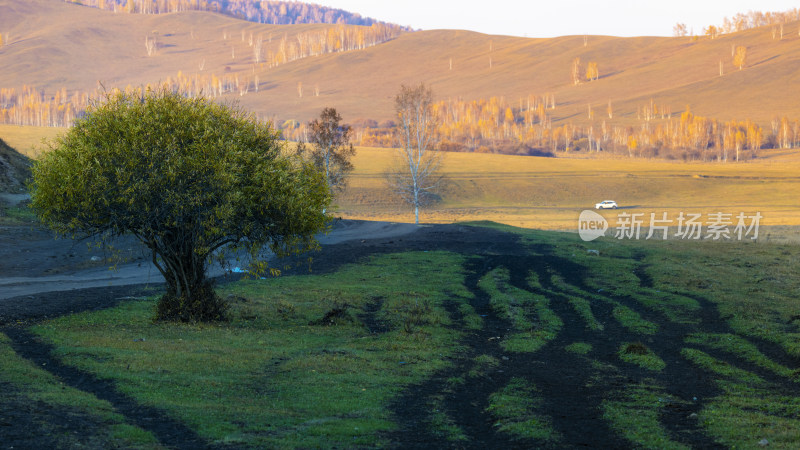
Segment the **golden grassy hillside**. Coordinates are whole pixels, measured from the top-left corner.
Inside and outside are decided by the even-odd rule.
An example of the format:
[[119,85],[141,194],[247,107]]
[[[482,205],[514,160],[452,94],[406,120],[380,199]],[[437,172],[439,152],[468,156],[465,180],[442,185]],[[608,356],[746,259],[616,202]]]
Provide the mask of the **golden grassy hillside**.
[[[689,104],[696,114],[723,120],[751,118],[766,128],[775,116],[800,117],[800,104],[793,95],[800,83],[800,23],[787,23],[783,40],[773,39],[770,28],[755,29],[711,39],[587,36],[534,39],[487,35],[466,31],[431,31],[408,33],[386,43],[359,50],[308,57],[276,66],[255,63],[249,34],[265,38],[265,53],[278,50],[280,40],[292,41],[305,33],[332,30],[333,25],[261,25],[203,12],[145,15],[116,14],[54,0],[0,0],[0,31],[6,44],[0,48],[0,89],[34,85],[50,97],[60,88],[93,91],[99,82],[107,87],[145,84],[177,76],[179,71],[190,77],[210,75],[258,79],[258,91],[225,96],[264,117],[308,121],[325,106],[335,106],[348,122],[357,118],[391,119],[393,97],[401,83],[429,82],[439,98],[477,99],[500,95],[513,102],[530,94],[554,94],[558,106],[552,113],[553,122],[585,123],[589,103],[601,118],[610,100],[615,114],[609,125],[638,125],[637,109],[652,100],[658,106],[666,105],[677,115]],[[573,230],[578,212],[607,197],[644,212],[676,212],[687,207],[707,213],[716,208],[733,213],[760,210],[771,225],[800,225],[800,216],[794,195],[800,163],[794,155],[773,152],[766,158],[739,164],[670,163],[646,160],[546,158],[460,154],[447,154],[446,172],[450,180],[441,203],[423,216],[429,221],[488,219],[532,227]],[[339,199],[340,211],[346,217],[410,220],[410,216],[387,195],[381,175],[390,161],[390,150],[361,149],[350,189]],[[42,137],[52,138],[57,130],[2,126],[0,138],[29,156],[36,156]],[[569,77],[573,59],[598,63],[600,79],[574,86]],[[741,72],[732,65],[731,48],[747,46],[747,63]],[[145,37],[157,37],[160,49],[152,56],[147,56]],[[297,84],[305,88],[301,98]],[[719,61],[725,73],[719,76]]]
[[[533,94],[554,94],[558,104],[552,122],[585,122],[589,103],[601,117],[609,100],[614,108],[613,124],[634,124],[637,109],[651,100],[679,114],[688,104],[696,114],[723,120],[751,118],[766,127],[774,116],[800,117],[800,105],[791,95],[800,82],[800,23],[787,23],[783,40],[774,40],[768,27],[722,36],[716,39],[588,36],[569,36],[547,40],[485,35],[467,31],[430,31],[407,33],[389,42],[361,50],[305,58],[272,68],[265,64],[255,64],[253,49],[248,40],[250,33],[265,38],[265,52],[276,51],[283,36],[290,42],[302,33],[330,29],[332,25],[260,25],[206,12],[191,12],[157,15],[117,14],[55,0],[0,0],[0,31],[8,42],[0,50],[0,89],[33,85],[51,95],[60,87],[93,91],[100,82],[107,87],[154,83],[182,73],[187,76],[215,74],[259,79],[259,91],[227,96],[263,116],[308,121],[325,106],[335,106],[348,121],[358,118],[387,119],[392,117],[392,99],[401,83],[429,82],[438,97],[472,99],[502,96],[511,101]],[[585,67],[590,62],[597,62],[600,79],[575,86],[570,81],[571,62],[579,57]],[[740,45],[748,47],[747,65],[741,72],[733,66],[731,48]],[[147,57],[145,37],[157,37],[160,47],[155,55]],[[726,73],[719,77],[720,60]],[[304,96],[299,96],[298,85],[303,86]]]
[[21,126],[0,124],[0,139],[3,139],[8,145],[29,158],[36,158],[48,149],[44,141],[50,140],[66,130],[65,128]]

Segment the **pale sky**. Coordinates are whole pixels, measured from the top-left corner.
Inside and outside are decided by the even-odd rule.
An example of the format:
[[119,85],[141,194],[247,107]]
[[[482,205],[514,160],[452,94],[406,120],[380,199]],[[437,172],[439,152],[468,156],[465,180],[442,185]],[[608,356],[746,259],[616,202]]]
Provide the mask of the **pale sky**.
[[680,21],[696,34],[701,34],[704,26],[721,25],[724,18],[752,10],[763,11],[783,11],[800,7],[798,1],[778,0],[657,0],[528,0],[311,0],[311,2],[342,9],[376,19],[410,26],[415,29],[465,29],[490,34],[502,34],[527,37],[551,37],[567,35],[671,36],[674,25]]

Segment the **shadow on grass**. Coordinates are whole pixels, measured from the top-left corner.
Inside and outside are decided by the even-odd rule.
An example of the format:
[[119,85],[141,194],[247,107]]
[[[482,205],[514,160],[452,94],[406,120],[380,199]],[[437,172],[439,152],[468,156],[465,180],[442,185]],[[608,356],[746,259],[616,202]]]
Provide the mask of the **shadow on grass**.
[[[465,250],[468,237],[437,241],[435,249],[460,252],[471,256],[464,270],[471,298],[454,298],[448,307],[456,328],[465,329],[457,304],[467,302],[483,319],[483,327],[465,337],[459,344],[467,349],[450,367],[421,384],[411,387],[392,404],[401,429],[391,437],[403,447],[476,448],[567,448],[593,446],[625,448],[635,445],[617,432],[604,417],[603,402],[621,398],[628,386],[655,383],[675,400],[661,409],[660,424],[671,439],[694,447],[721,448],[691,416],[702,409],[704,402],[720,393],[713,378],[680,356],[681,337],[689,332],[688,327],[674,324],[662,316],[656,321],[662,333],[653,337],[651,346],[655,352],[668,360],[667,369],[659,375],[639,367],[621,363],[616,355],[621,342],[641,340],[642,336],[621,326],[613,316],[611,304],[620,300],[602,296],[609,304],[591,295],[585,281],[588,269],[572,261],[555,255],[548,244],[526,245],[511,235],[487,230],[484,238],[491,242],[482,250],[474,245]],[[551,308],[565,325],[550,342],[534,353],[510,352],[501,347],[500,342],[512,332],[512,323],[498,316],[490,305],[490,296],[478,286],[478,281],[498,266],[508,269],[510,286],[549,298]],[[537,388],[540,402],[537,409],[545,415],[553,430],[553,439],[535,440],[499,432],[498,421],[487,411],[492,394],[504,388],[513,379],[522,379]],[[582,293],[589,302],[591,312],[602,325],[602,329],[590,329],[584,316],[568,300]],[[480,377],[467,375],[474,369],[476,358],[486,354],[498,363]],[[589,344],[592,350],[586,356],[564,351],[567,346],[578,342]],[[648,318],[657,318],[636,302],[623,299],[626,306]],[[707,314],[720,321],[713,305],[706,301],[701,305]],[[542,287],[532,287],[527,280],[532,271],[538,278]],[[562,278],[569,289],[550,283],[553,276]],[[446,425],[439,416],[446,414]]]
[[98,417],[92,417],[81,411],[68,408],[55,408],[50,404],[37,400],[33,401],[17,391],[12,384],[0,382],[0,437],[4,448],[58,448],[99,447],[106,443],[102,438],[93,434],[95,430],[105,430],[105,424]]
[[[699,423],[696,415],[721,392],[715,374],[697,366],[681,354],[684,348],[697,348],[724,362],[750,371],[796,395],[798,385],[740,356],[701,344],[685,344],[686,335],[700,332],[736,335],[710,300],[695,294],[668,292],[676,298],[681,297],[696,302],[695,323],[682,323],[643,301],[654,291],[644,251],[625,258],[609,258],[607,265],[629,260],[641,290],[624,295],[599,291],[589,286],[590,269],[558,254],[551,243],[529,243],[518,235],[494,229],[457,225],[434,225],[400,238],[369,240],[327,246],[314,256],[313,273],[331,273],[369,256],[412,251],[448,251],[466,256],[462,270],[469,296],[452,296],[444,305],[456,329],[464,332],[464,337],[453,345],[464,348],[447,369],[440,371],[421,384],[408,387],[390,405],[400,429],[386,437],[402,448],[558,448],[587,447],[628,448],[638,445],[607,418],[606,404],[626,399],[633,386],[650,386],[664,394],[665,402],[653,407],[656,412],[655,424],[671,441],[698,448],[723,448]],[[163,412],[140,405],[116,391],[114,385],[50,358],[51,347],[37,343],[34,336],[18,327],[5,329],[17,353],[66,380],[67,384],[109,401],[136,425],[155,434],[163,444],[180,448],[208,447],[198,435]],[[492,297],[478,282],[499,267],[507,271],[509,287],[549,300],[548,306],[564,325],[537,352],[515,352],[504,349],[501,342],[514,331],[514,324],[491,306]],[[538,403],[534,407],[553,429],[552,438],[543,439],[515,436],[503,431],[489,409],[492,396],[510,385],[513,380],[522,380],[535,388]],[[640,342],[666,363],[659,372],[621,361],[618,351],[623,343]],[[371,333],[388,332],[388,325],[375,317],[385,299],[375,296],[359,316]],[[782,362],[788,360],[784,351],[774,344],[747,337],[768,358]],[[465,322],[463,305],[482,318],[481,328],[470,329]],[[637,328],[620,319],[620,310],[650,326]],[[309,271],[307,264],[285,274],[299,276]],[[566,349],[580,342],[587,350],[583,353],[571,352]],[[525,311],[527,321],[537,322],[531,311]],[[539,283],[529,281],[533,275]]]
[[[17,354],[61,379],[64,384],[95,395],[99,399],[107,401],[132,424],[152,433],[163,446],[179,449],[192,449],[215,448],[206,442],[193,430],[171,417],[164,411],[143,405],[117,390],[113,382],[99,379],[91,374],[64,364],[51,356],[52,347],[39,341],[37,337],[21,327],[9,327],[2,329],[11,341],[11,346]],[[38,447],[43,442],[36,441]]]

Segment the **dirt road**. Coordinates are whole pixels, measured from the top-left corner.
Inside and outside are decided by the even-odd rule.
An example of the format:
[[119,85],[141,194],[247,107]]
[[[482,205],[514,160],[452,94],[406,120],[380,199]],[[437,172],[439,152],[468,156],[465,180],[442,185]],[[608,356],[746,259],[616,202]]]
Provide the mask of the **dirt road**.
[[[150,253],[134,239],[130,238],[119,239],[106,246],[96,246],[89,242],[82,242],[65,239],[55,239],[51,233],[38,227],[0,227],[0,300],[51,292],[67,291],[76,289],[138,285],[160,285],[164,279],[150,261]],[[331,245],[353,240],[395,237],[413,232],[419,228],[413,224],[340,220],[335,222],[330,233],[317,237],[322,245]],[[228,271],[219,265],[213,265],[209,271],[212,277],[222,276]],[[114,255],[117,251],[124,262],[111,267],[114,262]]]

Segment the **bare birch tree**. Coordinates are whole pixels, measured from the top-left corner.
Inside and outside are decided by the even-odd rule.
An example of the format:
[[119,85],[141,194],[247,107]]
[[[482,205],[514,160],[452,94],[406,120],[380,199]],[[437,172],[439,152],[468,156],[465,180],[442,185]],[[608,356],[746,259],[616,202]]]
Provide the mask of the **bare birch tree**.
[[153,37],[146,36],[145,40],[145,44],[148,57],[149,56],[151,56],[155,54],[158,48],[158,44],[156,39],[157,38]]
[[396,127],[399,161],[395,168],[387,172],[387,180],[391,189],[414,209],[415,223],[419,225],[419,209],[431,203],[437,198],[436,193],[440,187],[442,178],[439,172],[441,157],[435,142],[435,132],[437,121],[433,110],[432,89],[423,83],[413,87],[402,85],[400,91],[395,98],[395,105],[398,121]]
[[581,62],[579,57],[576,57],[573,61],[571,69],[571,74],[573,85],[579,85],[581,82]]
[[[253,46],[254,56],[255,63],[257,64],[261,63],[262,59],[263,51],[263,38],[260,36],[258,36]],[[251,42],[253,38],[251,33]]]

